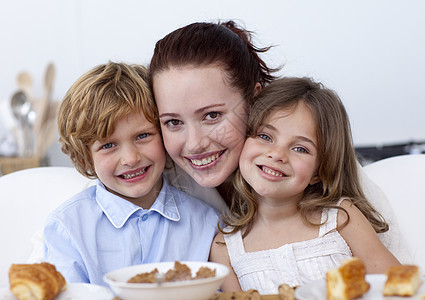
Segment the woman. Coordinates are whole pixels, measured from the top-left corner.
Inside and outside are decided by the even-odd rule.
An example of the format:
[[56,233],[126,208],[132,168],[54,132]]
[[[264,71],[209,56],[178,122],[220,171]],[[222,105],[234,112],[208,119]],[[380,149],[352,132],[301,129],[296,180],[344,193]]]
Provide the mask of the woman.
[[[166,150],[175,164],[166,174],[171,184],[221,210],[225,209],[233,190],[231,183],[233,175],[238,166],[239,158],[245,138],[247,114],[256,94],[275,77],[271,74],[280,68],[269,68],[259,56],[270,48],[258,48],[251,42],[252,33],[240,27],[233,21],[221,23],[194,23],[173,31],[157,42],[150,65],[150,73],[155,100],[158,107],[162,133]],[[391,229],[380,237],[383,243],[402,261],[406,256],[399,239],[398,229],[388,201],[383,193],[359,168],[361,183],[366,196],[377,209],[383,214]]]

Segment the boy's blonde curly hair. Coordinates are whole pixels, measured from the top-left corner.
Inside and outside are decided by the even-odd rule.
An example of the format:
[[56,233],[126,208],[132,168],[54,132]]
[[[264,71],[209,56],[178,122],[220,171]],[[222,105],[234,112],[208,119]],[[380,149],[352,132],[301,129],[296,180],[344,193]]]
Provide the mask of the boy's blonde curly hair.
[[123,63],[108,62],[94,68],[79,78],[67,92],[60,106],[58,114],[58,128],[63,152],[68,155],[79,172],[89,178],[97,178],[95,171],[91,154],[89,147],[97,140],[109,137],[114,131],[116,122],[122,118],[138,112],[143,112],[147,120],[156,125],[159,130],[158,113],[151,92],[147,68],[140,65],[130,65]]

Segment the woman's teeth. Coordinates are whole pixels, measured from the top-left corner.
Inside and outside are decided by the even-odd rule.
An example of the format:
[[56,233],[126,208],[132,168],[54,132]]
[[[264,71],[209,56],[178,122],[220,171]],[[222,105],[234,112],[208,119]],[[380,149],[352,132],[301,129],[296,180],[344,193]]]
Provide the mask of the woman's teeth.
[[203,158],[202,160],[190,159],[191,163],[197,166],[200,166],[209,164],[217,159],[220,155],[218,152],[216,155],[211,156],[207,158]]
[[263,172],[264,172],[271,175],[278,177],[283,177],[284,175],[283,173],[273,170],[263,166],[262,168]]
[[122,178],[127,179],[133,178],[137,176],[139,176],[145,173],[146,169],[147,168],[143,169],[135,173],[131,173],[131,174],[129,173],[121,175]]

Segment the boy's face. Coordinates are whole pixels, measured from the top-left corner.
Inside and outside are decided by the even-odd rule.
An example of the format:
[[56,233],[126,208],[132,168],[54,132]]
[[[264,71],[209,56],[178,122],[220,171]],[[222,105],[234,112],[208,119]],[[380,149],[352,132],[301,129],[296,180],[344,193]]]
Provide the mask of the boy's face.
[[149,208],[155,200],[162,186],[162,179],[161,175],[165,166],[166,157],[161,137],[161,135],[155,125],[146,120],[145,115],[141,112],[132,114],[117,121],[115,127],[113,134],[108,138],[104,140],[96,140],[90,147],[95,170],[98,177],[109,191],[131,202],[144,208]]

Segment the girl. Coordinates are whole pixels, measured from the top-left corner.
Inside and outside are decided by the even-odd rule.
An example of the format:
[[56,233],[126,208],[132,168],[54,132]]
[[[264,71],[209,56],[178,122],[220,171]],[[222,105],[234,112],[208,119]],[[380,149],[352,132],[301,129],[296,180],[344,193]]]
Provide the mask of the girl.
[[359,183],[355,152],[353,148],[348,116],[338,96],[330,90],[306,78],[283,78],[272,83],[261,92],[251,110],[248,126],[248,136],[240,157],[240,167],[234,179],[235,192],[229,212],[223,218],[226,228],[221,228],[212,245],[210,260],[229,265],[234,271],[222,285],[223,291],[256,289],[263,294],[276,293],[279,284],[286,283],[292,286],[298,286],[325,277],[326,271],[338,266],[340,262],[355,255],[364,261],[367,273],[384,273],[388,266],[400,264],[379,240],[377,233],[388,231],[388,224],[366,199]]

